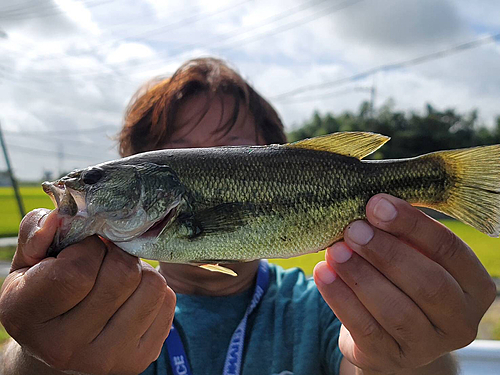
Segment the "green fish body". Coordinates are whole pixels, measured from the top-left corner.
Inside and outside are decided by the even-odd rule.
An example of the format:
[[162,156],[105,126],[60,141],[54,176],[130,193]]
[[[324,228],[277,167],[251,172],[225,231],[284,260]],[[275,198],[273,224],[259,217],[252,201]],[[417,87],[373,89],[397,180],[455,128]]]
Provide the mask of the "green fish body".
[[54,183],[44,183],[44,190],[53,197],[64,220],[51,248],[53,254],[89,235],[96,233],[111,240],[127,252],[144,258],[177,263],[213,264],[267,258],[285,258],[321,250],[342,238],[344,228],[353,220],[365,218],[365,207],[370,197],[378,193],[386,193],[402,198],[415,205],[433,208],[458,219],[492,236],[498,236],[500,229],[500,145],[437,152],[410,159],[367,161],[360,160],[383,145],[389,138],[377,134],[353,132],[334,134],[283,145],[223,147],[198,149],[163,150],[140,154],[74,172]]

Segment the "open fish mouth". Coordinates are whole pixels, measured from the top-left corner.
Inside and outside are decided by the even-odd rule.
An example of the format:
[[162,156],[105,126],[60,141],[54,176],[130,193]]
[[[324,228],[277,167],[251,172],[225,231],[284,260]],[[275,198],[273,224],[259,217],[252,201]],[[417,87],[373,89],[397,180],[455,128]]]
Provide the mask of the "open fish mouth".
[[180,213],[182,200],[179,196],[171,202],[163,214],[153,220],[139,203],[128,216],[115,219],[111,218],[112,212],[102,212],[92,215],[88,213],[85,192],[71,187],[72,183],[62,180],[52,182],[46,182],[42,184],[43,189],[50,197],[56,207],[59,218],[59,225],[49,252],[50,256],[55,256],[64,248],[93,234],[97,234],[115,243],[120,243],[132,241],[137,238],[145,240],[155,240],[166,227],[170,226]]
[[65,183],[59,181],[55,183],[46,182],[42,183],[42,187],[46,195],[47,193],[58,210],[60,215],[73,217],[79,214],[82,216],[86,216],[86,206],[84,193],[67,187]]

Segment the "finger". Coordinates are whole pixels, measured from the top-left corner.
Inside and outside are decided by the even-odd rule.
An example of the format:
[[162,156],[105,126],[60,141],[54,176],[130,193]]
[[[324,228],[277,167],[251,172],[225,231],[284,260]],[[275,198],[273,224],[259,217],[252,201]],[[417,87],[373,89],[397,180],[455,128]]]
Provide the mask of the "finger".
[[160,310],[153,322],[141,338],[139,344],[139,349],[144,355],[151,356],[151,362],[157,359],[161,352],[161,348],[169,333],[174,316],[176,300],[175,293],[168,287]]
[[342,279],[338,278],[334,270],[324,261],[317,264],[313,272],[314,279],[320,292],[324,299],[349,333],[348,337],[341,337],[339,340],[339,346],[342,352],[350,362],[360,367],[375,369],[379,368],[382,364],[377,359],[386,357],[388,353],[399,352],[399,345],[382,327],[375,319],[361,302],[353,291],[346,285]]
[[12,262],[11,271],[26,267],[29,267],[37,263],[46,257],[47,250],[51,243],[57,229],[58,218],[55,210],[51,212],[46,209],[38,209],[28,213],[21,222],[19,232],[17,249]]
[[138,342],[153,322],[161,307],[167,290],[166,281],[155,269],[145,262],[141,262],[142,270],[142,276],[140,284],[135,291],[113,316],[94,342],[98,346],[112,346],[121,341],[123,335],[123,331],[127,330],[127,337],[134,339]]
[[[372,225],[394,235],[409,244],[440,264],[454,277],[465,292],[471,295],[485,295],[485,285],[490,286],[491,291],[493,285],[489,275],[471,249],[452,232],[446,227],[404,201],[386,194],[380,194],[371,198],[366,209],[368,219]],[[493,301],[488,301],[488,306]]]
[[9,280],[8,291],[9,306],[15,311],[22,312],[23,316],[29,317],[30,322],[46,322],[66,312],[78,304],[92,289],[106,250],[104,245],[97,236],[92,236],[76,244],[69,246],[60,253],[57,258],[47,258],[28,269],[15,270],[9,277],[13,281]]
[[432,323],[442,331],[449,333],[456,329],[457,319],[464,317],[466,310],[466,299],[460,286],[452,276],[440,265],[389,233],[376,229],[364,221],[357,221],[350,224],[346,229],[344,236],[347,245],[366,260],[372,264],[376,269],[413,300],[425,314]]
[[[67,333],[78,338],[86,337],[90,343],[95,337],[97,337],[109,320],[126,300],[133,294],[141,281],[141,266],[138,258],[128,254],[111,243],[107,243],[108,250],[102,263],[94,285],[92,289],[85,299],[72,309],[60,317],[59,321],[53,323],[58,325],[61,324],[72,329]],[[87,319],[90,315],[93,319]]]
[[413,301],[383,275],[364,259],[354,252],[342,241],[327,249],[326,258],[329,265],[355,294],[360,301],[377,321],[401,346],[403,351],[412,350],[411,345],[418,343],[422,340],[436,334],[435,330],[425,315]]

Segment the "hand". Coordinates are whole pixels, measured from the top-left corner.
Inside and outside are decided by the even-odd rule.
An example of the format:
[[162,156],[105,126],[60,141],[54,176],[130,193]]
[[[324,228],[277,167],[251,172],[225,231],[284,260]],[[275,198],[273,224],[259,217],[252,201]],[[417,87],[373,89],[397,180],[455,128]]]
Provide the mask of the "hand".
[[482,317],[495,298],[496,290],[493,281],[470,248],[447,228],[404,201],[382,193],[370,199],[366,209],[368,221],[355,221],[345,229],[344,240],[327,249],[325,262],[319,262],[314,271],[315,281],[325,300],[343,324],[340,334],[339,346],[346,359],[359,368],[387,373],[409,368],[416,368],[432,362],[444,354],[467,345],[475,339],[478,325]]
[[158,357],[171,325],[175,306],[175,294],[167,286],[164,278],[149,265],[126,253],[110,243],[93,236],[66,248],[55,258],[45,258],[46,251],[53,238],[58,220],[55,214],[45,215],[47,211],[37,210],[29,213],[21,223],[17,250],[13,260],[11,272],[4,282],[0,297],[0,319],[9,334],[31,355],[57,370],[97,374],[136,374],[141,372]]

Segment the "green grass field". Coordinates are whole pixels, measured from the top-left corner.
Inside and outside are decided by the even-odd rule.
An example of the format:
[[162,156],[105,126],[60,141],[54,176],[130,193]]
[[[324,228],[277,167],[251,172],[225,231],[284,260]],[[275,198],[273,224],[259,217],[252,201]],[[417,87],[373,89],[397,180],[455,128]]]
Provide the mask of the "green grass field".
[[[0,237],[16,236],[18,231],[19,225],[21,219],[18,208],[13,189],[9,187],[0,187]],[[36,208],[47,208],[52,209],[54,206],[51,200],[43,191],[41,187],[30,186],[20,188],[25,211],[28,212]]]

